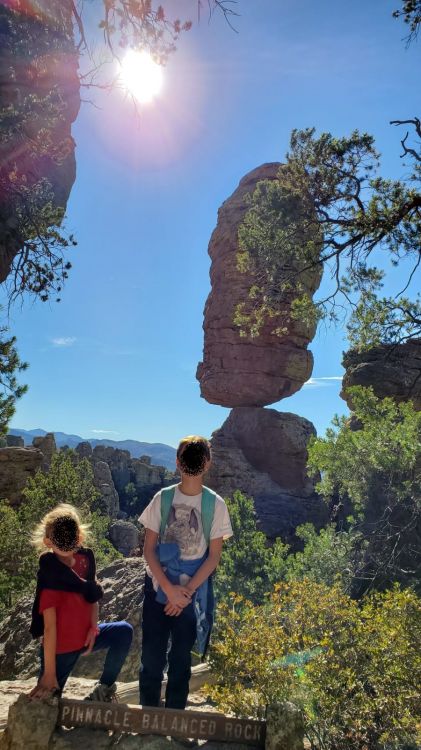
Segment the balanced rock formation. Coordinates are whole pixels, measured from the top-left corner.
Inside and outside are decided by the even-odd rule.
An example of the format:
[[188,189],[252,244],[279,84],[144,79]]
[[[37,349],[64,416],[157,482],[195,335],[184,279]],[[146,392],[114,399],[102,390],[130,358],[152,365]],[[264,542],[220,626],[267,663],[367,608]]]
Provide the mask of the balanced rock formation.
[[253,498],[260,529],[270,538],[280,536],[285,540],[291,540],[296,527],[305,522],[311,522],[319,526],[327,520],[325,506],[315,493],[314,482],[306,475],[307,445],[310,438],[316,432],[311,422],[294,414],[255,407],[239,407],[232,410],[222,427],[212,434],[212,464],[205,481],[223,497],[232,496],[236,489]]
[[412,400],[416,409],[421,411],[421,339],[414,339],[402,344],[386,344],[377,346],[362,352],[351,350],[345,353],[342,363],[346,370],[342,385],[341,396],[352,410],[352,399],[346,390],[351,386],[372,386],[375,395],[381,398],[391,397],[398,402]]
[[[307,347],[314,335],[315,328],[299,321],[291,321],[289,334],[282,336],[276,335],[272,330],[277,326],[272,319],[266,322],[258,337],[253,339],[240,336],[240,329],[233,323],[236,306],[247,298],[249,289],[253,282],[248,274],[239,272],[237,265],[238,241],[238,229],[248,209],[246,196],[254,191],[259,180],[276,180],[280,163],[267,163],[253,170],[241,180],[237,189],[218,211],[218,222],[210,240],[209,253],[212,260],[210,273],[212,289],[206,303],[204,317],[204,349],[203,362],[199,363],[197,373],[202,395],[208,402],[228,407],[247,406],[264,406],[278,401],[297,392],[312,374],[313,358]],[[317,290],[321,277],[319,269],[306,277],[307,291],[311,295]],[[286,311],[289,303],[285,303]]]
[[7,499],[13,505],[17,505],[21,502],[22,496],[22,492],[28,481],[42,466],[44,459],[43,453],[38,448],[10,447],[0,448],[0,499]]
[[[112,621],[127,620],[134,627],[134,637],[130,651],[119,677],[123,682],[137,679],[139,667],[139,653],[141,638],[140,625],[145,566],[144,560],[140,558],[129,558],[117,560],[99,571],[98,577],[104,589],[104,596],[100,603],[100,621]],[[24,597],[16,605],[10,613],[0,624],[0,679],[10,680],[18,675],[23,679],[36,675],[39,668],[39,641],[31,638],[29,630],[33,597]],[[73,674],[79,676],[97,678],[100,674],[105,652],[97,652],[80,659]]]

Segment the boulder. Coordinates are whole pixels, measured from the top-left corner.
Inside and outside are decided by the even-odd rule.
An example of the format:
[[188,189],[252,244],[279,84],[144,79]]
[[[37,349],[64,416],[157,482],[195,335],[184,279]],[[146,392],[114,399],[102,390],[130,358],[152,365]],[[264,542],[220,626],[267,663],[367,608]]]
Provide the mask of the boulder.
[[94,484],[98,491],[100,492],[102,501],[108,514],[112,517],[116,516],[119,510],[119,497],[114,485],[110,469],[108,465],[105,461],[98,461],[93,464],[94,480]]
[[77,454],[81,459],[85,458],[89,458],[92,456],[93,450],[91,444],[87,441],[83,441],[76,446],[75,451]]
[[6,446],[9,447],[25,447],[25,445],[23,437],[21,436],[11,434],[7,434],[6,437]]
[[43,464],[44,457],[41,451],[36,448],[8,447],[0,448],[0,499],[7,499],[13,505],[17,505],[21,502],[22,496],[22,491],[26,485],[29,478],[33,477]]
[[[145,564],[143,558],[127,558],[117,560],[99,571],[98,577],[104,589],[104,596],[100,603],[100,621],[112,621],[127,620],[134,628],[133,642],[128,656],[119,677],[123,681],[135,680],[138,676],[139,664],[141,606],[143,599]],[[37,674],[39,667],[39,641],[32,640],[29,631],[33,597],[25,597],[18,602],[7,617],[0,622],[0,679],[9,680],[18,675],[23,679]],[[100,675],[105,652],[97,652],[86,657],[81,657],[73,674],[76,676],[96,678]]]
[[53,455],[54,455],[57,450],[54,433],[48,433],[44,436],[40,437],[34,437],[32,444],[33,446],[41,451],[43,455],[43,460],[41,468],[43,472],[48,472],[50,468]]
[[117,520],[110,526],[109,535],[114,547],[126,557],[130,557],[133,552],[139,548],[139,530],[133,523],[123,520]]
[[315,434],[315,429],[311,422],[294,414],[256,407],[239,407],[232,410],[221,428],[213,433],[211,440],[213,461],[205,482],[223,497],[232,496],[236,489],[253,498],[260,528],[270,539],[279,536],[286,540],[292,540],[296,526],[310,521],[319,527],[327,518],[326,508],[315,492],[313,480],[306,474],[307,445],[311,436]]
[[362,352],[351,350],[344,354],[342,363],[346,371],[344,376],[340,395],[352,410],[352,401],[347,392],[347,388],[358,385],[366,387],[372,386],[374,392],[379,398],[391,397],[398,402],[412,400],[416,409],[421,411],[421,339],[414,339],[402,344],[381,345]]
[[[247,299],[249,289],[253,282],[248,273],[240,273],[237,267],[238,239],[238,229],[247,211],[247,197],[261,180],[276,180],[280,163],[267,163],[253,170],[241,180],[237,189],[218,211],[218,221],[209,243],[211,290],[204,310],[204,346],[203,361],[198,365],[197,378],[200,383],[201,394],[208,402],[228,407],[247,406],[264,406],[278,401],[297,392],[312,374],[313,358],[307,347],[315,333],[315,326],[298,321],[291,321],[289,334],[277,335],[274,331],[278,325],[275,318],[266,321],[258,337],[252,338],[241,336],[239,327],[234,324],[235,306]],[[305,280],[307,291],[311,295],[317,290],[321,277],[321,270],[314,270]],[[284,301],[281,312],[288,312],[290,302]]]

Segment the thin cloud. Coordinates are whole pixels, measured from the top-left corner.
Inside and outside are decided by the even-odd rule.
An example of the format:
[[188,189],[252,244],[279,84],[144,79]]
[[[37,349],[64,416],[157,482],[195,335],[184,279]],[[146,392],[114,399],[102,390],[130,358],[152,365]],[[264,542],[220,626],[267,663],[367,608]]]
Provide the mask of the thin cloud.
[[342,376],[323,376],[321,377],[311,377],[304,385],[304,387],[325,387],[331,385],[335,381],[342,381]]
[[76,337],[58,337],[52,339],[51,342],[55,347],[69,347],[73,345],[76,341]]
[[89,431],[95,434],[112,434],[119,435],[120,433],[116,431],[112,430],[96,429],[92,429]]

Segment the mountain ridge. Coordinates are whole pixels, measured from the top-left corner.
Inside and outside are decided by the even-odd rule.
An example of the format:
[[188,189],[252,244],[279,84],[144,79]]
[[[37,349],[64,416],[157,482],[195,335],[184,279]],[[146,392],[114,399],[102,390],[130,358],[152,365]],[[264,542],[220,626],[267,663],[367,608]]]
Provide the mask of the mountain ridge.
[[[119,441],[106,438],[101,439],[97,438],[84,438],[78,435],[70,434],[58,431],[50,431],[54,434],[57,446],[61,448],[66,445],[70,448],[74,448],[81,442],[89,442],[93,448],[98,445],[102,445],[124,450],[128,450],[133,458],[138,458],[143,455],[147,455],[151,457],[152,464],[161,465],[171,470],[175,469],[176,448],[163,443],[151,443],[129,439]],[[25,445],[31,445],[34,437],[43,437],[49,432],[41,428],[37,428],[32,430],[26,430],[19,428],[10,428],[8,434],[23,437]]]

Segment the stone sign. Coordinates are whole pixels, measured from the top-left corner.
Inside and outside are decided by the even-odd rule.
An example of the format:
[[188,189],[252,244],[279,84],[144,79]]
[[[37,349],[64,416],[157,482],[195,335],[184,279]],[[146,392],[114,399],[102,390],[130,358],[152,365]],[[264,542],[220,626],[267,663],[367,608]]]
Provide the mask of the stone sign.
[[186,738],[204,739],[253,745],[255,747],[265,746],[266,723],[262,721],[232,718],[220,714],[159,708],[146,708],[134,707],[127,704],[114,704],[61,699],[57,723],[67,728],[79,726],[108,729],[121,732],[144,734],[153,734]]

